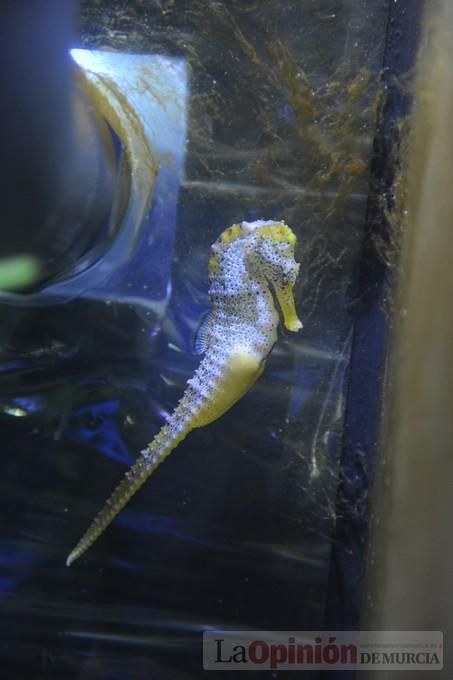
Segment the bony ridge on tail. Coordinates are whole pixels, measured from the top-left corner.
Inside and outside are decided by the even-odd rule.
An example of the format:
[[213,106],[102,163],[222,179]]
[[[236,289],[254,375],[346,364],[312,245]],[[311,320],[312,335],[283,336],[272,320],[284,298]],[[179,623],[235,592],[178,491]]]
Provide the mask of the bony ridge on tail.
[[303,327],[294,308],[293,288],[300,268],[293,257],[297,237],[283,221],[258,221],[235,224],[223,232],[213,245],[209,266],[211,311],[204,323],[198,338],[199,351],[205,354],[176,408],[166,423],[120,482],[67,559],[68,567],[89,548],[147,479],[192,429],[211,423],[224,413],[249,390],[263,371],[265,361],[277,339],[279,317],[275,300],[280,308],[284,326],[294,333]]

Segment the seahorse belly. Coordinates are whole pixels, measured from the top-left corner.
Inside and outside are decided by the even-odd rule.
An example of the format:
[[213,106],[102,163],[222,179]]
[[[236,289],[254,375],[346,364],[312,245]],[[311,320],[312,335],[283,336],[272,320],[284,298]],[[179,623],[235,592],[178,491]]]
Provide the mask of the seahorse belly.
[[214,421],[222,415],[247,392],[260,376],[264,368],[264,361],[260,361],[250,353],[239,350],[231,355],[220,377],[206,400],[194,416],[191,424],[194,428],[204,426]]

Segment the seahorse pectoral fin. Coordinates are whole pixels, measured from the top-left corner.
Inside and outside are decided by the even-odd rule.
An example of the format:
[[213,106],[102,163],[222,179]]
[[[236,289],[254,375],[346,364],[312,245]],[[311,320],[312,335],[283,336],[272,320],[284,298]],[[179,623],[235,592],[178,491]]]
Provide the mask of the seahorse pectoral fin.
[[213,321],[213,317],[211,312],[207,312],[201,322],[195,334],[194,341],[194,350],[195,354],[203,354],[207,351],[209,344],[209,334]]
[[282,312],[284,325],[289,331],[296,332],[302,328],[302,323],[298,317],[296,311],[293,293],[293,287],[291,283],[287,283],[280,286],[274,284],[274,288],[276,297]]
[[193,427],[202,427],[214,421],[220,417],[250,389],[263,372],[265,364],[265,361],[260,361],[250,353],[239,350],[231,355],[223,375],[219,380],[213,393],[212,398],[205,403],[194,417],[192,423]]

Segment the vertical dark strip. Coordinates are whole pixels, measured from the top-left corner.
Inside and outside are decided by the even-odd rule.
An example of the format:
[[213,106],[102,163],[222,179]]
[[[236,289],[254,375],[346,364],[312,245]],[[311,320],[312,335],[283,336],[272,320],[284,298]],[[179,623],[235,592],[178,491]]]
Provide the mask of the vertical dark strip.
[[[325,621],[326,629],[357,629],[360,624],[360,611],[365,568],[369,518],[368,498],[370,481],[379,433],[384,377],[388,345],[389,320],[385,305],[392,287],[392,273],[376,247],[377,242],[390,246],[389,226],[385,218],[383,203],[391,210],[395,204],[392,189],[395,175],[398,144],[398,122],[409,112],[411,100],[407,80],[414,65],[418,41],[422,0],[390,0],[382,74],[382,83],[385,89],[385,102],[377,124],[362,253],[356,275],[355,288],[351,296],[351,311],[355,323],[348,380],[340,479],[336,505],[337,519],[332,555]],[[353,677],[342,673],[341,678]]]

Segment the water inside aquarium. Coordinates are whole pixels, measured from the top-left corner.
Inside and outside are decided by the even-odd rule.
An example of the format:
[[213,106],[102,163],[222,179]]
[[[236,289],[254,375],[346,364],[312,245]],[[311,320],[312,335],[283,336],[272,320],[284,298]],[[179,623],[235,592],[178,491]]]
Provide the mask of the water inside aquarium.
[[[0,335],[0,412],[2,435],[2,528],[0,536],[3,673],[9,678],[105,678],[121,680],[214,677],[203,669],[201,641],[205,629],[313,631],[357,624],[357,601],[347,601],[348,588],[360,582],[362,563],[342,545],[351,571],[336,569],[339,515],[344,512],[361,531],[367,482],[365,454],[359,445],[346,480],[342,466],[351,360],[357,323],[375,314],[376,295],[359,291],[374,144],[383,101],[382,74],[390,3],[378,0],[218,1],[147,0],[122,1],[82,0],[74,48],[114,55],[151,55],[172,66],[180,150],[170,159],[163,152],[150,208],[127,257],[103,278],[54,302],[48,294],[44,304],[2,304]],[[295,334],[282,329],[264,372],[252,389],[216,422],[193,431],[141,489],[89,551],[68,570],[65,558],[118,482],[175,407],[200,360],[194,349],[197,329],[209,310],[208,271],[211,244],[233,223],[258,220],[284,220],[297,235],[296,258],[301,267],[294,294],[303,329]],[[165,116],[157,121],[146,111],[157,141],[165,134]],[[351,495],[349,508],[340,508],[339,494],[347,486]],[[377,347],[364,348],[372,362]]]

